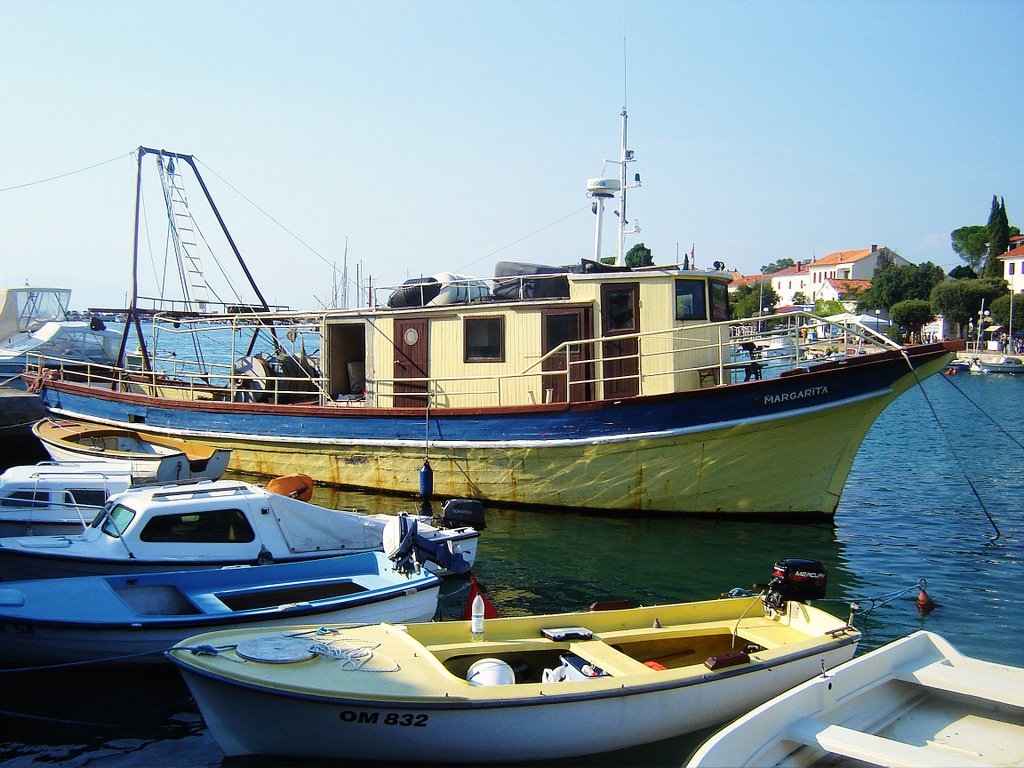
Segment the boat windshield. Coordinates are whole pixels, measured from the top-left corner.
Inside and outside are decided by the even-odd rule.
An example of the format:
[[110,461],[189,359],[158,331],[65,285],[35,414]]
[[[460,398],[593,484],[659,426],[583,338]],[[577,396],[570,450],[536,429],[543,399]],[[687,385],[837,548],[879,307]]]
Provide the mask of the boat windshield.
[[111,507],[105,507],[93,522],[91,527],[99,527],[107,535],[116,538],[121,537],[135,515],[134,511],[120,504],[116,504]]

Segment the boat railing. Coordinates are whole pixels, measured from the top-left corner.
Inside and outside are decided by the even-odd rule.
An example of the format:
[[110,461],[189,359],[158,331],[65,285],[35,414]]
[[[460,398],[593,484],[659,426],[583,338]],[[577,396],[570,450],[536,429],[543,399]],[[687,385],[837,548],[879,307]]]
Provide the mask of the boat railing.
[[[169,399],[296,404],[437,407],[489,407],[603,399],[610,396],[661,394],[775,377],[813,363],[839,360],[883,348],[900,348],[897,344],[868,327],[856,323],[832,321],[802,311],[722,322],[697,323],[660,330],[566,341],[528,361],[519,371],[427,378],[367,377],[365,395],[347,397],[331,392],[329,377],[318,372],[291,376],[277,371],[270,380],[241,377],[233,364],[187,359],[170,354],[152,358],[147,369],[138,358],[126,368],[45,358],[46,366],[59,368],[62,379]],[[239,325],[231,325],[221,358],[235,361],[247,351],[237,340]],[[42,377],[43,356],[29,362],[29,376]],[[294,328],[275,327],[295,345]],[[304,332],[318,333],[316,325],[305,320]],[[263,327],[270,321],[262,318],[257,325]]]
[[[391,406],[399,398],[445,407],[479,405],[482,401],[494,406],[602,398],[616,386],[632,387],[636,394],[655,394],[776,377],[785,371],[820,362],[836,361],[885,348],[900,348],[897,343],[863,325],[830,321],[809,313],[799,311],[762,318],[690,325],[677,328],[563,342],[516,373],[424,378],[377,378],[368,397],[378,405]],[[556,397],[556,389],[563,393],[584,392],[586,397]],[[636,342],[636,350],[620,351],[629,342]],[[614,345],[615,351],[604,354],[605,345]],[[695,358],[697,362],[675,362],[680,358]]]

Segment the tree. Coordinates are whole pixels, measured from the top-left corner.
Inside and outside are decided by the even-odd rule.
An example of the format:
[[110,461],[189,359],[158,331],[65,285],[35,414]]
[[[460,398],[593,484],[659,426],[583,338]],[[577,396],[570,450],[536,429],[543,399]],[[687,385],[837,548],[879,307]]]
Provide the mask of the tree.
[[935,314],[942,314],[947,320],[958,324],[961,338],[963,335],[964,326],[977,319],[983,299],[986,307],[991,306],[992,301],[1001,295],[1007,294],[1008,290],[1005,280],[978,279],[980,280],[950,280],[938,284],[933,288],[930,300]]
[[932,320],[935,314],[929,300],[911,299],[896,303],[890,309],[890,316],[893,322],[900,326],[904,326],[915,332],[920,333],[921,327]]
[[797,265],[792,258],[781,258],[767,265],[763,265],[760,269],[762,274],[772,274]]
[[730,303],[733,318],[760,317],[762,308],[767,307],[771,312],[778,304],[780,299],[778,295],[766,280],[762,282],[738,287],[732,295]]
[[848,312],[845,305],[839,301],[817,299],[815,303],[813,314],[822,317],[827,317]]
[[968,265],[960,265],[951,270],[948,274],[948,277],[952,279],[978,279],[978,275],[974,268]]
[[880,271],[894,267],[896,263],[897,254],[887,247],[883,247],[876,252],[876,262],[874,272],[876,274]]
[[975,278],[978,269],[983,265],[988,249],[988,228],[980,225],[969,225],[958,228],[951,233],[951,244],[953,249],[973,272]]
[[992,208],[987,226],[988,238],[988,253],[984,270],[984,277],[996,279],[1003,277],[1003,266],[998,257],[1005,253],[1008,246],[1010,235],[1009,225],[1005,208],[1005,202],[993,195]]
[[625,262],[627,266],[632,267],[653,266],[653,259],[651,250],[642,242],[640,242],[631,247],[625,256]]
[[929,261],[920,265],[910,264],[899,266],[892,266],[875,271],[871,286],[865,293],[862,309],[888,309],[900,302],[914,299],[928,301],[933,287],[945,279],[945,272],[939,267]]
[[806,296],[803,291],[798,291],[793,295],[792,300],[792,304],[802,306],[809,304],[808,300]]

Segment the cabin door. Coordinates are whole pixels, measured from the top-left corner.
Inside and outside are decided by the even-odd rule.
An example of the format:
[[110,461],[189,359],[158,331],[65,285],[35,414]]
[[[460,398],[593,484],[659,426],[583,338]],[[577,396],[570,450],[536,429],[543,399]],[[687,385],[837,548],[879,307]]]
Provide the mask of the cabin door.
[[[569,369],[569,401],[578,402],[593,399],[593,371],[591,345],[571,345],[569,349],[544,360],[542,370],[562,373],[542,376],[543,402],[567,402],[567,378],[564,372]],[[548,311],[543,313],[542,332],[542,351],[545,355],[563,343],[592,338],[591,312],[588,307],[568,310]]]
[[[631,397],[639,394],[639,339],[631,338],[605,340],[602,346],[604,389],[603,398]],[[601,286],[601,313],[602,335],[606,337],[633,334],[640,332],[639,313],[639,283],[616,283]]]
[[394,360],[394,407],[426,407],[428,388],[426,379],[428,375],[428,322],[426,318],[395,319]]

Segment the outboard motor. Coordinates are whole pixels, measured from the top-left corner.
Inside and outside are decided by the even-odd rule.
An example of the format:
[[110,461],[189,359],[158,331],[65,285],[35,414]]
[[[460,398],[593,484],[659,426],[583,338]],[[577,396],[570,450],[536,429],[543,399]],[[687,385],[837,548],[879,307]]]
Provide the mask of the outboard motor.
[[395,565],[395,569],[406,574],[419,570],[423,561],[430,561],[452,574],[464,574],[470,570],[470,565],[461,554],[452,552],[446,542],[434,542],[418,533],[418,520],[404,512],[388,521],[384,528],[383,539],[384,552]]
[[807,602],[825,597],[828,567],[818,561],[803,559],[787,559],[776,562],[773,569],[773,577],[767,588],[763,602],[767,611],[784,612],[788,601]]
[[472,499],[449,499],[443,503],[441,521],[447,525],[454,526],[470,526],[478,531],[482,531],[486,528],[484,509],[483,505],[480,501]]

